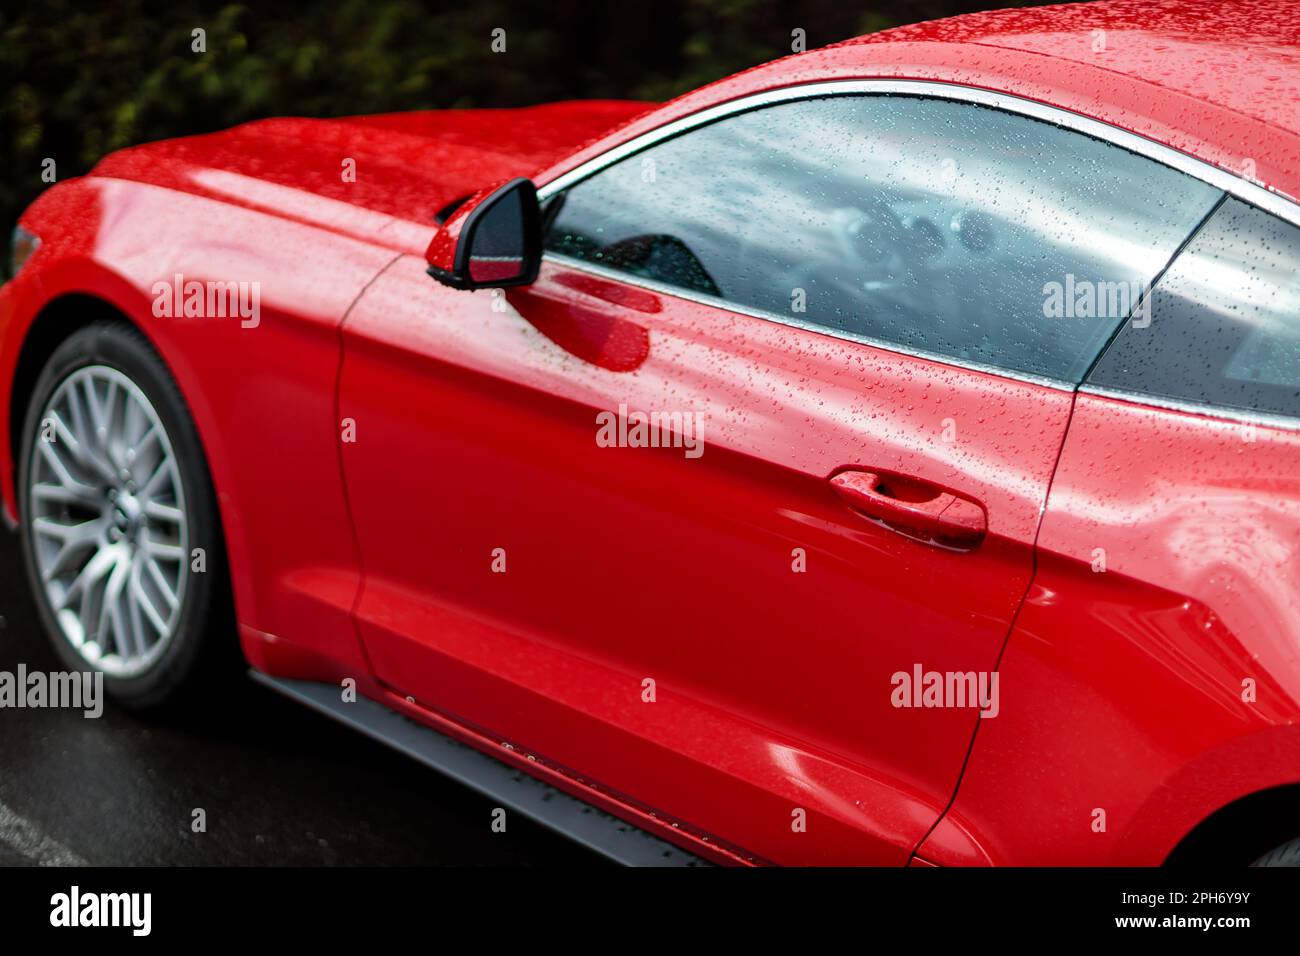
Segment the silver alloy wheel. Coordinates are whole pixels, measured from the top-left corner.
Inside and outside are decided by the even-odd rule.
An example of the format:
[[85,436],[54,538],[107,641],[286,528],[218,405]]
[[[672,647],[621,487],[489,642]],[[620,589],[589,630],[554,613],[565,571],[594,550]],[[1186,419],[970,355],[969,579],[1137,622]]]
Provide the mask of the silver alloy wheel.
[[73,371],[54,391],[37,424],[28,477],[31,546],[35,566],[51,610],[64,636],[86,662],[114,677],[132,678],[151,667],[173,638],[184,598],[188,550],[188,522],[183,489],[173,447],[151,402],[134,382],[119,370],[97,364]]

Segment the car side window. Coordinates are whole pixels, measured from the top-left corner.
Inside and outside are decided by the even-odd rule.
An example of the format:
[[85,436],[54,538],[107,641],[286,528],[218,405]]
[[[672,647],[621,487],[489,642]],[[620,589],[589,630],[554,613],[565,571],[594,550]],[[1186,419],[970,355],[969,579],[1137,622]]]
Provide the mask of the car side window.
[[1237,409],[1300,417],[1300,228],[1234,198],[1229,198],[1191,241],[1152,290],[1150,300],[1120,332],[1088,378],[1088,383],[1152,396]]
[[942,356],[1077,383],[1149,284],[1222,195],[1219,190],[1171,168],[1085,134],[1005,111],[963,102],[901,95],[858,95],[798,100],[736,114],[660,142],[591,175],[551,201],[546,250],[811,326]]

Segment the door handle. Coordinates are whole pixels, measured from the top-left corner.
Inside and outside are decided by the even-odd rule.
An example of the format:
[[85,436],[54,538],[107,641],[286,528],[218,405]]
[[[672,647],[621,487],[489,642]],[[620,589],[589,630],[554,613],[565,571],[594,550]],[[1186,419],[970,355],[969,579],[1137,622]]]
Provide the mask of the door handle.
[[868,517],[902,534],[922,541],[965,550],[977,547],[987,532],[986,514],[979,503],[918,479],[876,471],[850,469],[841,471],[830,478],[830,485],[848,504]]

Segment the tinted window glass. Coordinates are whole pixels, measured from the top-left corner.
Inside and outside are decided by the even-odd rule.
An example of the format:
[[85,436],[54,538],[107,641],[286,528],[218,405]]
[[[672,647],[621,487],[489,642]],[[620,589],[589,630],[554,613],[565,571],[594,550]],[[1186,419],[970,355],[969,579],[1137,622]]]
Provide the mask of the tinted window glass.
[[[1077,382],[1137,298],[1128,293],[1146,287],[1221,194],[1210,186],[1123,149],[1050,124],[967,103],[902,96],[855,96],[796,101],[732,116],[646,149],[568,189],[547,237],[547,249],[806,323],[938,354]],[[1114,287],[1085,301],[1080,289],[1099,284]]]
[[1235,199],[1228,199],[1176,260],[1152,293],[1149,325],[1142,318],[1125,326],[1089,378],[1089,383],[1152,395],[1250,410],[1300,416],[1300,229]]

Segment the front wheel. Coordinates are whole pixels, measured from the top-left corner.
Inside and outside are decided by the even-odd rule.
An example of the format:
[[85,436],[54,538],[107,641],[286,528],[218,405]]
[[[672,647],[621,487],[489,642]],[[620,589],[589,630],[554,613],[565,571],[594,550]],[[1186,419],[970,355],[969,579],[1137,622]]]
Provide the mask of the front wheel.
[[72,669],[102,671],[109,694],[128,706],[149,707],[172,702],[203,680],[213,645],[234,635],[209,633],[229,625],[221,610],[224,588],[221,539],[213,491],[198,436],[178,389],[158,354],[139,332],[121,323],[96,323],[76,331],[53,352],[38,380],[24,424],[18,486],[25,563],[40,617],[62,660]]

